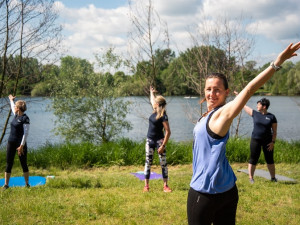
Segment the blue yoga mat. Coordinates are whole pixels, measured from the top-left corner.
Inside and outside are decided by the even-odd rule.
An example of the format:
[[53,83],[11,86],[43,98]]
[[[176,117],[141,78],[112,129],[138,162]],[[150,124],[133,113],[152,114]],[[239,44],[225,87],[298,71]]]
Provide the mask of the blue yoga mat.
[[[145,178],[145,176],[143,171],[140,171],[135,173],[130,173],[133,175],[139,179],[142,180],[146,179]],[[150,179],[162,179],[162,175],[160,174],[154,173],[156,172],[151,172],[150,177]]]
[[[46,179],[45,177],[37,176],[30,176],[29,178],[29,182],[30,186],[34,186],[43,185],[46,183]],[[25,186],[25,182],[24,177],[11,177],[9,181],[9,187],[24,186]],[[5,182],[5,179],[3,178],[1,179],[0,180],[0,186],[3,186]]]

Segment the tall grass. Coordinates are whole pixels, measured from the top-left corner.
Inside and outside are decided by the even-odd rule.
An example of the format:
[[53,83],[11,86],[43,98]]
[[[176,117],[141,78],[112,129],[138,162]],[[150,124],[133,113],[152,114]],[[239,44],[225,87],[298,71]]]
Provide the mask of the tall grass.
[[[68,143],[57,145],[51,145],[49,144],[29,152],[28,157],[28,164],[33,167],[46,169],[44,168],[56,167],[61,169],[65,169],[73,167],[80,168],[86,168],[117,165],[119,166],[138,165],[143,165],[145,160],[145,142],[137,142],[127,139],[121,139],[114,142],[104,143],[100,145],[95,145],[91,143],[84,143],[74,144]],[[188,164],[192,162],[192,142],[178,142],[170,141],[167,146],[167,161],[169,165]],[[275,163],[300,163],[300,141],[290,143],[282,140],[278,140],[275,145],[275,151],[274,153]],[[247,162],[249,155],[249,139],[230,138],[227,147],[227,157],[230,162]],[[4,169],[6,160],[5,159],[5,149],[0,150],[0,168]],[[265,163],[263,153],[259,160],[259,163]],[[154,157],[154,164],[159,164],[158,157]],[[16,156],[16,161],[18,161]]]

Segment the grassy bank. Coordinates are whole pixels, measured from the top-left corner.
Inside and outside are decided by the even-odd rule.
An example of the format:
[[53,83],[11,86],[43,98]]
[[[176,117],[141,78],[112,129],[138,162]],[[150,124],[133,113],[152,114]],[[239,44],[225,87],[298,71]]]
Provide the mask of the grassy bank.
[[[71,169],[61,170],[57,168],[39,169],[31,168],[31,175],[38,175],[42,176],[55,175],[55,179],[49,179],[44,186],[25,188],[10,188],[5,191],[0,191],[0,224],[101,224],[151,224],[176,225],[187,224],[186,209],[186,202],[192,171],[192,164],[169,166],[170,179],[169,183],[174,192],[165,194],[162,190],[162,180],[150,180],[150,193],[142,193],[144,183],[129,173],[143,170],[143,166],[115,166],[87,169]],[[233,163],[232,166],[238,179],[237,184],[240,196],[237,213],[237,225],[265,225],[269,224],[282,225],[295,225],[300,223],[300,184],[273,183],[263,178],[257,177],[254,184],[250,185],[246,174],[237,172],[238,169],[247,168],[247,163]],[[277,173],[300,181],[300,164],[287,164],[281,163],[276,165]],[[21,169],[17,165],[13,172],[15,176],[22,176]],[[154,166],[152,170],[160,174],[160,167]],[[266,169],[266,165],[257,165],[261,169]]]
[[[127,139],[122,139],[118,141],[99,145],[94,145],[90,143],[68,144],[68,143],[60,145],[47,145],[35,150],[29,150],[28,159],[29,166],[45,169],[53,167],[56,167],[60,169],[77,168],[87,168],[118,165],[116,166],[143,165],[145,158],[145,142],[137,142]],[[169,165],[175,165],[190,164],[192,161],[192,142],[176,142],[170,141],[167,146],[167,160]],[[282,140],[277,140],[275,146],[274,157],[276,163],[300,163],[300,141],[290,143]],[[237,162],[244,163],[248,161],[249,153],[249,139],[235,139],[233,138],[229,140],[227,147],[227,157],[230,162]],[[6,153],[5,149],[0,150],[0,169],[4,171]],[[259,163],[265,163],[263,155],[260,158]],[[154,164],[159,165],[158,157],[155,157]],[[15,159],[15,163],[19,164],[17,157]]]

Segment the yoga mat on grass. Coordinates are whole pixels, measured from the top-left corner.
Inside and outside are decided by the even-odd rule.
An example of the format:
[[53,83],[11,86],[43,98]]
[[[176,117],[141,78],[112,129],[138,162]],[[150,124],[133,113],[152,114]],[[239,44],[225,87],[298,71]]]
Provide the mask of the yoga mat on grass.
[[[46,183],[46,179],[45,177],[37,176],[30,176],[29,179],[29,183],[31,187],[40,185],[44,185]],[[14,187],[21,186],[19,187],[25,186],[25,182],[24,177],[11,177],[9,181],[9,187]],[[5,179],[3,178],[1,179],[0,180],[0,186],[3,186],[5,182]]]
[[[263,177],[264,178],[270,180],[271,178],[269,172],[261,169],[256,169],[254,174],[254,178],[255,180],[255,176]],[[291,178],[284,176],[276,174],[275,177],[276,177],[278,181],[286,182],[297,183],[297,181]],[[238,170],[238,172],[242,172],[248,174],[249,174],[248,170],[246,169],[242,169]]]
[[[143,171],[140,171],[135,173],[130,173],[133,175],[139,179],[142,180],[146,179],[145,178],[145,176]],[[153,179],[162,179],[162,175],[160,174],[154,173],[156,172],[151,172],[150,176],[150,180]]]

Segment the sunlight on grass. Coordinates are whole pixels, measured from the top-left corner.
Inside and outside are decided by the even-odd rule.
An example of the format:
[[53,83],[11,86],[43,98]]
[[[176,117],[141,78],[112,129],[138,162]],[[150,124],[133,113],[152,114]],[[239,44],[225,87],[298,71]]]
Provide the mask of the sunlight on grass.
[[[139,224],[170,224],[175,225],[187,224],[186,203],[192,171],[192,164],[169,166],[170,179],[169,183],[173,193],[163,193],[163,180],[150,180],[150,193],[142,193],[144,183],[129,173],[143,170],[142,166],[117,166],[88,169],[57,170],[53,168],[49,170],[31,169],[32,174],[45,176],[50,174],[55,175],[55,179],[48,179],[46,185],[27,189],[20,187],[10,188],[5,191],[0,191],[0,200],[2,204],[0,208],[1,224]],[[240,196],[237,214],[237,224],[247,225],[252,224],[262,225],[266,224],[287,225],[297,225],[300,218],[300,201],[299,184],[273,183],[263,178],[256,177],[254,185],[250,185],[247,174],[237,172],[238,169],[247,168],[247,163],[236,163],[232,165],[238,179],[237,184]],[[296,180],[300,180],[300,164],[278,164],[276,167],[278,174],[288,176]],[[160,173],[160,166],[153,166],[153,171]],[[266,170],[266,165],[259,164],[257,168]],[[21,175],[21,171],[17,168],[14,174]]]

